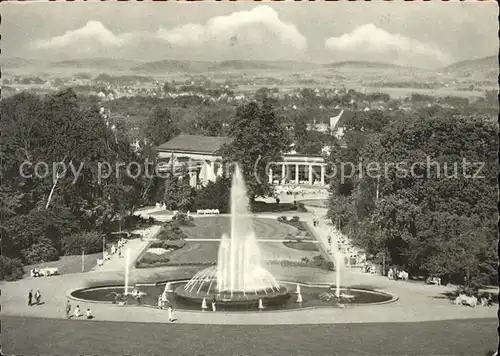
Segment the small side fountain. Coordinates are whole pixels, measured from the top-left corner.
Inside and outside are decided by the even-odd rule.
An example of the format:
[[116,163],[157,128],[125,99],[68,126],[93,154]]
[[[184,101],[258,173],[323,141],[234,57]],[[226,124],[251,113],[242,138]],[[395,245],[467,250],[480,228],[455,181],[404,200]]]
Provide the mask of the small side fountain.
[[206,310],[208,308],[207,305],[206,298],[203,298],[201,306],[202,310]]
[[173,290],[171,286],[171,282],[167,282],[165,286],[164,292],[165,291],[166,293],[170,292],[173,292]]
[[259,303],[258,307],[260,310],[264,309],[263,303],[262,299],[259,299]]
[[302,295],[301,293],[301,289],[299,284],[297,284],[296,289],[297,298],[296,302],[298,303],[302,303],[303,301]]

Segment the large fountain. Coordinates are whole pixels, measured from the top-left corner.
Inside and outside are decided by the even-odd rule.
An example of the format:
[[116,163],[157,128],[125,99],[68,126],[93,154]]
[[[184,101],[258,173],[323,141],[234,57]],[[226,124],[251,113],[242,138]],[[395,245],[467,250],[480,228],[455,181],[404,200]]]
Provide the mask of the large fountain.
[[260,298],[265,300],[290,297],[287,289],[279,284],[273,276],[265,268],[261,259],[261,255],[252,224],[252,217],[249,211],[246,188],[240,167],[236,165],[232,178],[231,197],[230,195],[231,222],[230,237],[224,234],[221,239],[218,255],[217,265],[205,269],[199,272],[186,284],[177,288],[174,293],[180,297],[192,300],[201,301],[205,298],[215,298],[219,302],[230,304],[239,304],[258,303]]
[[[119,285],[98,286],[76,290],[71,293],[71,298],[81,301],[99,301],[109,303],[118,303],[124,300],[135,304],[133,296],[140,296],[140,302],[136,299],[137,304],[157,306],[159,297],[165,302],[172,304],[175,309],[198,310],[206,310],[213,299],[221,306],[216,310],[247,310],[256,311],[297,309],[315,307],[342,307],[346,304],[352,305],[363,304],[380,304],[395,301],[398,297],[379,291],[356,288],[342,288],[340,284],[340,273],[343,268],[343,256],[338,247],[340,232],[333,233],[334,240],[329,249],[336,260],[336,285],[324,284],[317,285],[287,281],[278,282],[266,269],[262,260],[258,243],[253,229],[252,218],[248,208],[248,200],[244,182],[240,168],[236,165],[232,180],[231,195],[231,223],[230,236],[223,235],[220,242],[217,265],[205,269],[199,272],[190,280],[172,280],[151,285],[147,284],[129,286],[130,253],[126,251],[125,276],[125,286]],[[290,298],[289,290],[295,289],[296,298]]]

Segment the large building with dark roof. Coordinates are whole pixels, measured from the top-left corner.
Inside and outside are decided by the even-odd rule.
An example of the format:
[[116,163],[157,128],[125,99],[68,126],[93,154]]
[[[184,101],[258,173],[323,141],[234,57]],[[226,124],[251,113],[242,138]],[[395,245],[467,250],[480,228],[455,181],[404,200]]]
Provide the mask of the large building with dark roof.
[[[160,169],[168,170],[170,166],[179,167],[184,165],[188,168],[191,186],[196,187],[203,185],[210,181],[215,181],[217,177],[223,175],[223,171],[219,151],[222,146],[231,142],[231,137],[216,137],[197,135],[179,135],[157,147],[158,157],[162,165]],[[284,153],[282,162],[277,162],[270,166],[267,179],[272,184],[286,184],[320,186],[325,186],[325,169],[326,165],[322,156],[303,155],[294,153]]]

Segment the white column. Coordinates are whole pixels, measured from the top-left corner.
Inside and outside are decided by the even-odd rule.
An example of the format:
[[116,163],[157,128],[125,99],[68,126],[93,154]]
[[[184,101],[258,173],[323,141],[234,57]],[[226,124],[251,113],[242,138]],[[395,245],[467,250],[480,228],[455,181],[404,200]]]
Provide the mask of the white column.
[[273,171],[270,167],[269,169],[269,177],[268,175],[269,184],[272,184],[273,182]]
[[324,186],[325,184],[325,166],[323,165],[321,165],[321,186]]
[[284,180],[286,175],[286,166],[283,162],[282,167],[282,180]]
[[191,171],[190,174],[190,186],[196,188],[197,184],[197,172],[195,171]]
[[209,165],[210,178],[208,179],[215,183],[216,179],[215,162],[210,162]]
[[308,174],[308,180],[310,185],[314,184],[313,183],[312,178],[313,180],[312,173],[312,165],[309,165],[308,168],[309,169]]
[[299,166],[297,163],[295,166],[295,183],[298,184],[299,184]]

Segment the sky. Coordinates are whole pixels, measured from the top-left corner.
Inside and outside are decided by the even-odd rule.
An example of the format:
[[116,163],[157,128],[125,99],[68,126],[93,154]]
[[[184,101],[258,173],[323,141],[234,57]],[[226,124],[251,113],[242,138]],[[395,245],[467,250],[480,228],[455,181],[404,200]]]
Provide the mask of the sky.
[[457,61],[484,57],[498,53],[498,7],[494,1],[478,2],[371,2],[133,2],[129,3],[117,2],[2,2],[1,56],[43,59],[112,58],[145,61],[168,59],[219,61],[235,59],[268,60],[292,60],[324,63],[350,60],[382,62],[426,68],[437,68]]

